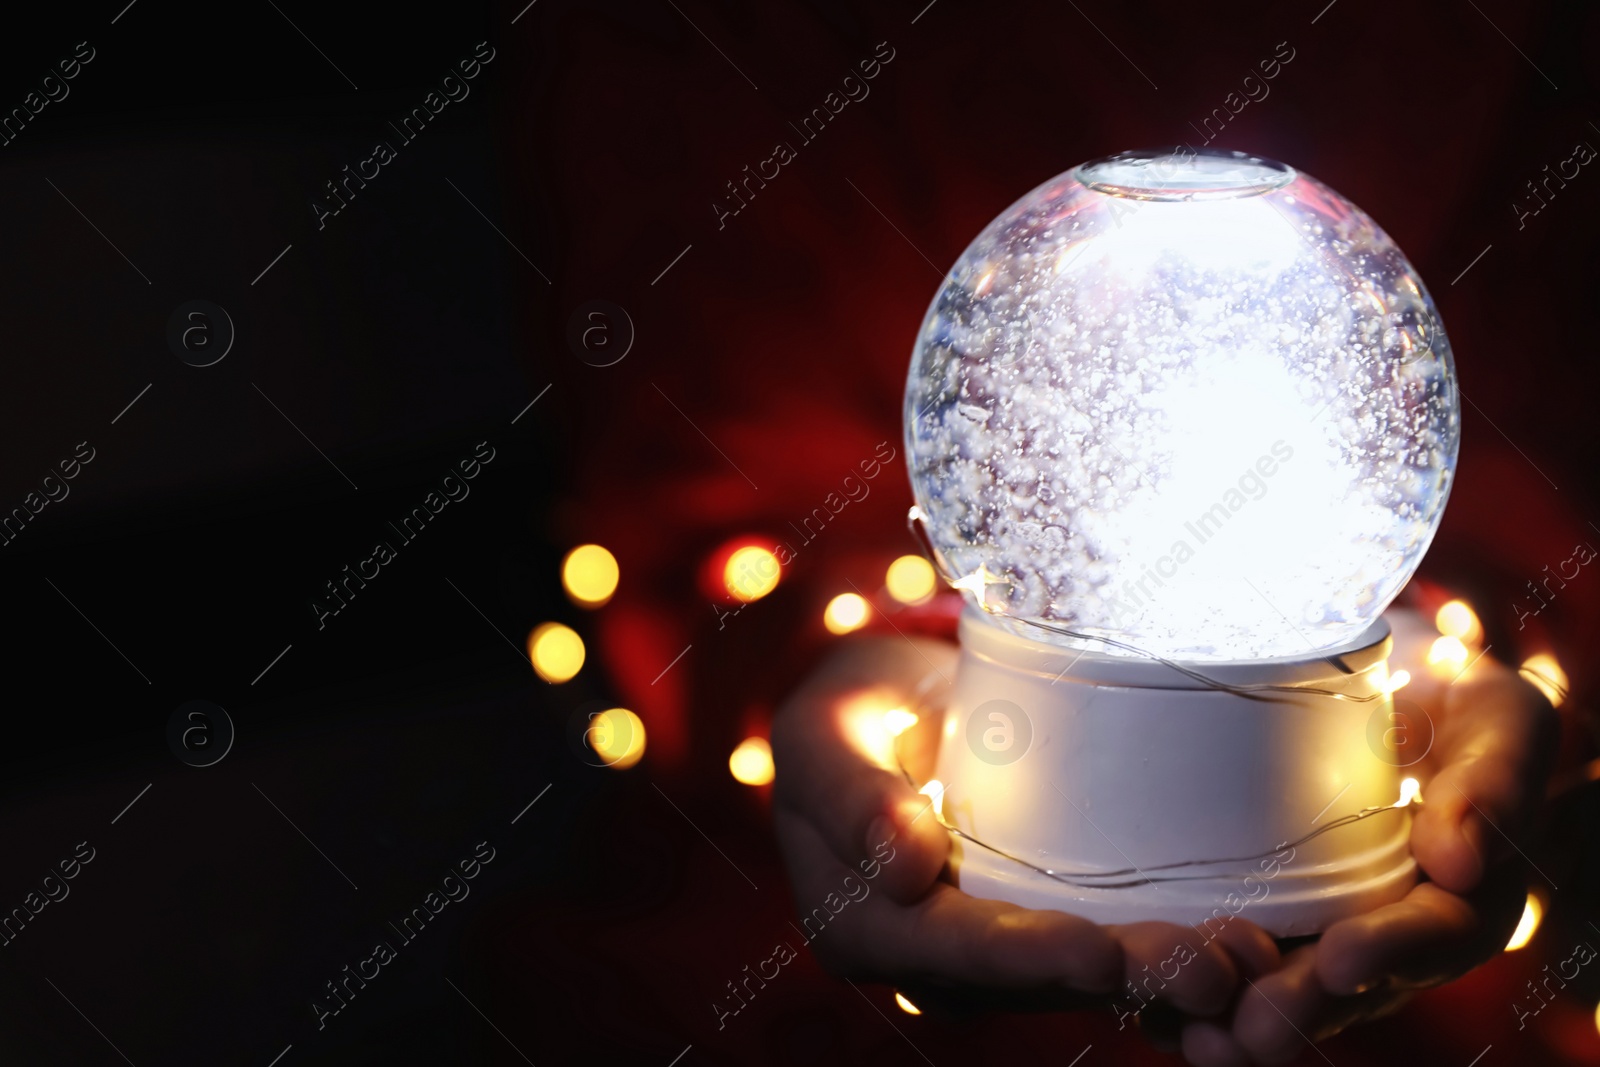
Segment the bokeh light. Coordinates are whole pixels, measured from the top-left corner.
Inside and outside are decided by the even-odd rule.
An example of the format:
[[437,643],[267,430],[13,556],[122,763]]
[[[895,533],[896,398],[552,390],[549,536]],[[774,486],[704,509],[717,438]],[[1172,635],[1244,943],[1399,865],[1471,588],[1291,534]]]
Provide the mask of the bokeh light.
[[1399,798],[1393,807],[1398,808],[1404,808],[1412,803],[1421,801],[1420,785],[1417,779],[1413,777],[1406,777],[1401,781]]
[[891,703],[893,695],[887,691],[871,690],[854,694],[841,701],[836,712],[839,731],[842,737],[858,755],[882,769],[893,770],[898,766],[895,751],[895,733],[889,728],[887,719],[890,709],[898,705]]
[[854,593],[843,593],[830,600],[825,609],[823,619],[825,628],[832,634],[841,635],[855,631],[866,625],[870,615],[870,605],[863,597]]
[[903,707],[897,707],[886,712],[884,716],[884,725],[891,735],[897,737],[919,721],[919,717],[914,713]]
[[1483,633],[1482,625],[1473,609],[1462,600],[1456,599],[1448,602],[1441,606],[1436,613],[1435,620],[1436,627],[1441,634],[1457,638],[1467,644],[1474,644],[1481,640]]
[[750,602],[760,599],[773,591],[778,585],[781,574],[781,565],[773,552],[765,548],[747,545],[738,549],[730,555],[724,567],[723,576],[724,585],[730,595],[739,601]]
[[1560,706],[1566,697],[1569,686],[1569,678],[1554,656],[1548,653],[1539,653],[1528,658],[1522,665],[1519,673],[1543,693],[1553,706]]
[[528,638],[528,654],[538,676],[549,683],[562,683],[568,681],[580,671],[585,661],[585,646],[580,636],[569,627],[556,622],[547,622],[535,628]]
[[1543,904],[1535,894],[1529,893],[1526,899],[1524,912],[1505,949],[1507,951],[1515,951],[1524,947],[1530,942],[1537,931],[1543,916]]
[[631,710],[619,707],[600,712],[591,719],[586,738],[590,748],[613,769],[625,770],[637,764],[644,754],[646,743],[645,727],[641,719]]
[[921,1011],[918,1007],[902,994],[897,991],[895,994],[895,999],[897,1004],[903,1012],[913,1015],[920,1015]]
[[585,544],[572,549],[563,560],[561,572],[563,587],[574,603],[587,608],[598,608],[608,602],[616,590],[619,581],[620,571],[617,561],[610,551],[597,544]]
[[750,737],[740,743],[730,755],[728,763],[733,777],[742,784],[753,786],[767,785],[774,779],[774,766],[770,745],[766,738]]
[[886,572],[886,587],[891,597],[900,603],[911,604],[918,603],[929,598],[936,588],[937,578],[934,568],[926,559],[918,555],[904,555],[893,561]]
[[1470,653],[1461,640],[1455,636],[1443,635],[1434,641],[1427,655],[1427,663],[1436,675],[1442,677],[1452,677],[1459,674],[1468,662]]

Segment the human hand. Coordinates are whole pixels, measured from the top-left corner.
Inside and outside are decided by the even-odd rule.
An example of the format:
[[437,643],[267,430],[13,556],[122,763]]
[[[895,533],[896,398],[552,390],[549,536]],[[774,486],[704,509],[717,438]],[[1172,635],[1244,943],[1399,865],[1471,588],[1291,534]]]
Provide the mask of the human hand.
[[[1483,655],[1456,680],[1436,677],[1424,661],[1435,632],[1420,618],[1404,611],[1387,616],[1396,635],[1392,666],[1410,671],[1413,681],[1399,693],[1431,720],[1434,731],[1428,756],[1406,769],[1421,781],[1424,802],[1413,818],[1411,850],[1426,877],[1400,902],[1333,924],[1318,941],[1287,953],[1280,970],[1249,983],[1229,1019],[1182,1023],[1181,1039],[1184,1056],[1196,1067],[1227,1067],[1247,1063],[1274,1064],[1291,1060],[1307,1042],[1320,1041],[1351,1025],[1394,1012],[1417,991],[1456,979],[1501,952],[1522,913],[1531,863],[1517,844],[1540,804],[1555,751],[1557,723],[1552,707],[1536,689],[1502,664]],[[1410,741],[1426,743],[1426,731],[1413,724]]]
[[846,978],[879,981],[913,992],[923,1007],[1041,1009],[1102,1003],[1149,967],[1154,970],[1185,942],[1195,954],[1159,994],[1170,1008],[1201,1018],[1220,1013],[1233,1001],[1242,977],[1263,975],[1279,966],[1279,953],[1268,934],[1243,919],[1228,924],[1219,936],[1166,922],[1100,926],[1078,916],[974,898],[939,879],[950,850],[950,836],[900,770],[900,762],[920,782],[932,774],[943,716],[925,715],[896,741],[883,722],[886,709],[935,706],[954,671],[956,647],[939,641],[865,638],[849,641],[792,695],[773,722],[772,745],[776,767],[775,824],[794,892],[813,950],[827,969]]

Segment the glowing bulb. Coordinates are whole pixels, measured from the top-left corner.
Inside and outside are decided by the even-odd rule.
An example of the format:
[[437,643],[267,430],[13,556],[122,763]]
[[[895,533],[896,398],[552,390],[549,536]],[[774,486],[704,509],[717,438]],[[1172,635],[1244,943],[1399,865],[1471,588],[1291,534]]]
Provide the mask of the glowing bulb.
[[1409,671],[1401,669],[1393,672],[1384,687],[1386,692],[1391,694],[1408,685],[1412,679]]
[[539,677],[548,682],[559,683],[568,681],[578,673],[585,661],[585,649],[583,641],[575,631],[559,623],[550,622],[539,625],[530,635],[528,641],[529,657]]
[[587,744],[610,768],[625,770],[637,764],[644,754],[646,739],[644,724],[636,714],[626,708],[612,708],[594,715],[586,733]]
[[1440,607],[1436,613],[1435,620],[1436,627],[1441,634],[1457,638],[1469,645],[1481,640],[1483,633],[1481,623],[1472,608],[1462,600],[1450,600]]
[[1526,946],[1537,932],[1543,916],[1543,905],[1535,894],[1529,893],[1526,899],[1524,911],[1516,928],[1505,947],[1505,951],[1516,951]]
[[1027,194],[985,229],[952,268],[919,333],[905,399],[907,458],[931,545],[959,588],[1028,638],[1070,645],[1080,641],[1061,630],[1122,641],[1148,653],[1192,662],[1292,657],[1354,642],[1379,616],[1413,573],[1437,527],[1455,470],[1460,418],[1452,357],[1430,298],[1402,253],[1373,221],[1339,194],[1285,165],[1232,152],[1181,152],[1121,155],[1083,165]]
[[946,786],[937,779],[931,779],[917,792],[930,798],[936,816],[942,818],[943,814],[942,809]]
[[723,578],[725,587],[730,595],[739,601],[750,602],[760,599],[773,591],[779,583],[781,572],[781,564],[773,552],[758,546],[745,546],[732,553],[724,566]]
[[827,605],[824,612],[824,626],[831,633],[838,635],[850,633],[866,625],[870,615],[870,605],[863,597],[854,593],[845,593],[834,597]]
[[1430,647],[1426,659],[1429,666],[1438,677],[1452,677],[1459,674],[1469,661],[1470,652],[1459,638],[1447,634],[1436,639]]
[[905,1013],[913,1015],[918,1015],[922,1014],[921,1010],[913,1003],[901,993],[897,991],[895,994],[895,999],[897,1004]]
[[1412,777],[1407,777],[1402,780],[1400,787],[1400,796],[1396,803],[1391,806],[1397,808],[1403,808],[1415,802],[1421,803],[1420,786],[1418,780]]
[[605,548],[596,544],[585,544],[574,548],[564,558],[561,569],[563,586],[569,597],[579,606],[597,608],[608,602],[617,588],[620,571],[615,557]]
[[742,784],[754,786],[766,785],[774,779],[774,766],[770,745],[767,740],[759,737],[750,737],[741,742],[730,755],[728,763],[732,776]]
[[894,708],[885,712],[884,719],[885,726],[891,735],[897,737],[919,721],[919,717],[905,708]]
[[1569,679],[1565,672],[1553,655],[1546,653],[1540,653],[1530,657],[1522,664],[1519,673],[1543,693],[1553,706],[1560,706],[1568,693]]
[[886,587],[891,597],[900,603],[911,604],[918,603],[930,597],[936,588],[937,578],[935,570],[924,557],[916,555],[904,555],[891,562],[886,574]]
[[887,712],[892,706],[889,693],[880,691],[869,691],[856,694],[844,700],[837,709],[837,720],[841,736],[860,756],[882,769],[891,770],[897,766],[893,733],[888,724]]

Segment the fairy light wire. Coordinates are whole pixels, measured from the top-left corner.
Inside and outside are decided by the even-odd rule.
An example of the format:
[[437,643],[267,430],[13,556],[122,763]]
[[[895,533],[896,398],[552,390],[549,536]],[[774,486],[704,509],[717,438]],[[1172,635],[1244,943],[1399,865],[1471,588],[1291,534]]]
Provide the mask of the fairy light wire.
[[[1261,683],[1237,684],[1221,681],[1185,665],[1113,638],[1078,631],[1012,613],[1001,607],[991,606],[981,590],[973,593],[976,605],[987,614],[1078,641],[1092,641],[1158,663],[1209,689],[1225,692],[1248,699],[1267,700],[1274,694],[1314,695],[1360,704],[1387,699],[1390,695],[1386,690],[1364,695],[1356,695],[1314,686]],[[955,577],[927,533],[924,512],[915,504],[908,512],[907,521],[913,535],[944,581],[955,588],[969,589],[970,580]],[[991,583],[982,578],[989,573],[980,566],[979,579],[984,587],[990,584],[1012,584],[1009,579],[996,575]],[[1350,669],[1335,657],[1323,657],[1327,662],[1343,673],[1350,674]],[[1119,683],[1128,688],[1161,688],[1153,686],[1142,687],[1128,683]]]
[[[937,821],[948,832],[983,849],[1061,883],[1088,889],[1119,889],[1166,882],[1241,877],[1242,872],[1210,871],[1203,874],[1152,877],[1150,872],[1180,871],[1189,868],[1255,862],[1301,846],[1326,833],[1352,825],[1388,811],[1402,811],[1423,802],[1417,790],[1402,788],[1401,799],[1395,803],[1367,807],[1332,820],[1297,839],[1251,855],[1195,859],[1101,871],[1065,871],[1043,867],[965,831],[944,817],[941,802],[936,801],[931,808]],[[903,779],[919,793],[926,785],[917,782],[905,765],[901,753],[901,738],[896,736],[893,747],[896,766]],[[920,713],[932,710],[919,700],[915,703]],[[920,684],[918,690],[919,697],[928,687]],[[940,795],[949,790],[946,783]],[[1253,868],[1242,873],[1255,873]]]

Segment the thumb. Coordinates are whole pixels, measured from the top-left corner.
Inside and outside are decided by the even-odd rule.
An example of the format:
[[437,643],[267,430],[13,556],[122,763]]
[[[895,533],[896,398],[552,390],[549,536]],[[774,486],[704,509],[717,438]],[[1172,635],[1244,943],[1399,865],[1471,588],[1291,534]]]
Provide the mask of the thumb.
[[[894,900],[905,902],[919,898],[936,879],[949,854],[949,836],[935,816],[930,798],[920,795],[901,772],[894,754],[894,739],[884,722],[884,712],[910,703],[917,688],[929,675],[948,677],[953,669],[954,649],[943,642],[894,639],[865,639],[852,642],[814,674],[780,711],[773,728],[776,802],[812,825],[842,864],[864,871],[880,869],[879,887]],[[937,730],[931,716],[918,729]]]
[[1487,661],[1441,694],[1442,721],[1439,733],[1439,769],[1425,788],[1425,803],[1414,821],[1412,847],[1418,862],[1432,880],[1452,893],[1467,893],[1479,884],[1488,866],[1501,857],[1523,850],[1519,840],[1542,798],[1555,747],[1558,724],[1552,707],[1537,690],[1499,663]]

